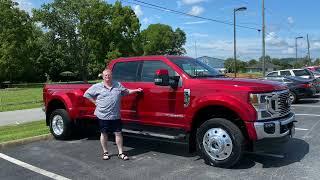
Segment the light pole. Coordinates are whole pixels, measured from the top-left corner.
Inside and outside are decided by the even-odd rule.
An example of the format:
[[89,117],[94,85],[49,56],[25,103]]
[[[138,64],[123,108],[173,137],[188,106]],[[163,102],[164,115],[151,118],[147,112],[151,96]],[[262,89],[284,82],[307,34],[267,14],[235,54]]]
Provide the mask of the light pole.
[[233,13],[234,15],[234,75],[236,78],[237,69],[236,54],[236,12],[239,11],[244,11],[248,9],[245,7],[241,7],[239,8],[235,8]]
[[263,62],[262,66],[263,70],[262,73],[263,71],[263,77],[265,77],[265,68],[266,70],[265,65],[265,5],[264,0],[262,0],[262,64]]
[[297,53],[298,55],[297,48],[297,40],[303,38],[302,36],[298,36],[300,37],[295,37],[295,43],[296,57],[296,64],[298,61],[298,56]]

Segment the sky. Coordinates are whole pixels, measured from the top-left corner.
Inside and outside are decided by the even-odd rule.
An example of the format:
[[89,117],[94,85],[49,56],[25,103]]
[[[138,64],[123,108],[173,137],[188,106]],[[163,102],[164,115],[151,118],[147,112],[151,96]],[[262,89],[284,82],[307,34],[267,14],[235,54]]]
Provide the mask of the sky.
[[[237,58],[245,61],[261,57],[262,53],[262,33],[256,29],[262,29],[262,0],[140,0],[140,1],[156,5],[170,9],[194,15],[212,19],[229,23],[230,25],[178,14],[167,11],[161,11],[138,2],[134,0],[122,0],[123,5],[132,7],[139,19],[141,24],[141,30],[147,28],[149,24],[161,23],[170,25],[174,29],[179,28],[186,32],[187,40],[185,47],[188,56],[194,57],[207,56],[226,59],[233,56],[233,9],[245,6],[248,10],[236,12],[236,25],[250,27],[248,28],[236,27]],[[315,59],[320,57],[320,23],[318,23],[320,2],[315,0],[265,0],[266,54],[276,58],[295,57],[295,38],[302,36],[303,38],[297,40],[298,53],[298,57],[305,57],[307,54],[307,33],[309,37],[311,58]],[[19,4],[20,8],[25,10],[30,13],[32,8],[40,8],[42,3],[49,3],[53,0],[16,0]],[[113,4],[116,0],[107,0],[107,2]]]

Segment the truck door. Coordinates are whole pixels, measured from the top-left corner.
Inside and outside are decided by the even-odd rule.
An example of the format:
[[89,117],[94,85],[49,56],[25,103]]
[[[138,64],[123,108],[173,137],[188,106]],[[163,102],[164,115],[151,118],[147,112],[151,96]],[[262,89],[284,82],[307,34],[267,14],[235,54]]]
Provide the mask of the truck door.
[[[160,60],[144,60],[141,69],[140,84],[143,89],[143,93],[141,101],[138,112],[141,122],[146,125],[164,126],[169,127],[178,128],[184,125],[184,98],[182,86],[174,89],[169,86],[158,86],[154,84],[154,78],[156,70],[161,69],[167,69],[170,76],[178,75],[173,69],[164,62]],[[182,83],[182,79],[180,78],[180,79]]]
[[[138,82],[137,81],[138,77],[138,73],[141,62],[142,61],[130,61],[128,62],[118,62],[114,65],[112,70],[113,72],[113,80],[116,81],[120,82],[123,86],[129,89],[135,89],[139,87],[140,87]],[[141,96],[138,94],[134,93],[134,94],[127,95],[123,97],[122,96],[121,107],[121,117],[124,122],[139,122],[140,120],[138,114],[138,104],[139,104],[141,100]]]

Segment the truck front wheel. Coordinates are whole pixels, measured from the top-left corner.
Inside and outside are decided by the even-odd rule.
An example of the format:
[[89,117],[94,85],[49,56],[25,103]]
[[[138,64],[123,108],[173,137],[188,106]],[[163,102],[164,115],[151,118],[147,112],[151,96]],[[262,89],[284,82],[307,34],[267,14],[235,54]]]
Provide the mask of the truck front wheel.
[[227,168],[232,166],[238,162],[242,155],[244,138],[239,128],[234,124],[227,119],[219,118],[214,118],[205,122],[201,125],[197,131],[197,146],[203,159],[204,159],[207,164],[218,167],[222,167]]
[[73,125],[70,119],[66,110],[64,109],[57,109],[53,111],[50,116],[50,131],[55,138],[58,139],[66,139],[70,137],[72,132],[72,125]]

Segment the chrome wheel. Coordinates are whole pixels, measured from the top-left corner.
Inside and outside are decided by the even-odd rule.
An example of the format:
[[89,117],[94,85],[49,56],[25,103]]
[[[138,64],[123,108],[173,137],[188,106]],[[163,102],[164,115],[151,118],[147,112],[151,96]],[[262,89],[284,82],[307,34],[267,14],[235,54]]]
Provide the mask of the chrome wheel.
[[55,115],[52,120],[52,129],[55,134],[59,136],[60,135],[63,133],[64,129],[64,124],[62,116],[58,115]]
[[203,145],[206,152],[213,160],[224,160],[228,158],[231,155],[233,147],[232,140],[231,138],[226,131],[220,128],[211,128],[210,130],[209,128],[203,137]]

